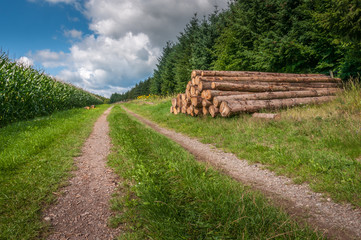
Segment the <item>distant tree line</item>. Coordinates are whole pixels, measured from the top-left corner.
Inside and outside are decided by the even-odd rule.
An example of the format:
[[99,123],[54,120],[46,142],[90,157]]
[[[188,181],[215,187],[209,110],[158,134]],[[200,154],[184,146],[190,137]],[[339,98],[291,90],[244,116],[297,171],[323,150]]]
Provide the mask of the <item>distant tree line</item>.
[[140,95],[154,94],[161,95],[183,92],[193,69],[255,71],[302,73],[322,73],[327,74],[331,71],[343,79],[347,79],[351,76],[359,76],[361,72],[361,1],[355,0],[233,0],[226,10],[220,11],[216,8],[214,12],[207,17],[200,19],[195,15],[185,27],[184,31],[179,35],[176,43],[168,42],[164,48],[152,77],[138,84],[129,91],[123,94],[113,94],[110,101],[116,101],[135,98]]

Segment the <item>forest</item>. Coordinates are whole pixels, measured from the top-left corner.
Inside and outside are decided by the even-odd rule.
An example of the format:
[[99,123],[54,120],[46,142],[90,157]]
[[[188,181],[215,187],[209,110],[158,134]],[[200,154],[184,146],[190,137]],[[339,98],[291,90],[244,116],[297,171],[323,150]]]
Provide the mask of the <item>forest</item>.
[[228,8],[224,10],[215,9],[211,15],[200,18],[195,14],[177,38],[177,42],[167,42],[151,77],[140,82],[127,92],[112,94],[110,101],[115,102],[133,99],[141,95],[155,94],[164,96],[184,91],[190,77],[191,71],[195,69],[210,70],[245,71],[255,71],[293,73],[315,73],[332,74],[346,81],[351,77],[359,78],[361,71],[361,1],[357,0],[233,0],[228,4]]

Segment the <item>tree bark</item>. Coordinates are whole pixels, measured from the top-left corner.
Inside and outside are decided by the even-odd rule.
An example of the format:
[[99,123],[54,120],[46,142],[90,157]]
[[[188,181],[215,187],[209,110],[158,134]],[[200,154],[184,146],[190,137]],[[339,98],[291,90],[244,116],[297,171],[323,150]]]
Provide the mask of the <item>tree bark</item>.
[[323,103],[331,100],[335,98],[334,96],[322,96],[320,97],[315,97],[297,98],[283,99],[261,100],[235,101],[223,101],[220,106],[220,112],[223,117],[227,117],[233,115],[244,112],[253,113],[258,111],[262,109],[274,109],[290,107],[301,105],[315,103],[313,104]]
[[202,91],[202,97],[210,101],[216,96],[222,96],[237,95],[250,94],[255,92],[251,92],[233,91],[228,91],[210,90],[204,90],[206,91]]
[[198,85],[198,90],[202,92],[204,90],[212,89],[211,86],[211,82],[209,82],[201,81]]
[[340,89],[334,89],[326,90],[322,89],[318,89],[305,91],[294,91],[272,92],[266,92],[249,94],[241,95],[221,96],[217,96],[213,98],[213,104],[217,107],[219,107],[222,101],[229,101],[262,100],[279,99],[288,98],[296,98],[309,97],[324,96],[335,95],[338,91],[339,93]]
[[256,92],[260,92],[281,91],[297,91],[308,90],[311,88],[305,87],[288,86],[268,85],[258,85],[248,84],[238,83],[218,82],[212,82],[212,89],[216,90],[231,91],[241,91]]
[[246,71],[201,71],[201,74],[199,75],[199,70],[197,76],[202,76],[202,77],[211,76],[215,76],[240,77],[259,76],[275,76],[294,77],[327,77],[326,75],[320,74],[304,74],[284,73],[278,73],[266,72]]

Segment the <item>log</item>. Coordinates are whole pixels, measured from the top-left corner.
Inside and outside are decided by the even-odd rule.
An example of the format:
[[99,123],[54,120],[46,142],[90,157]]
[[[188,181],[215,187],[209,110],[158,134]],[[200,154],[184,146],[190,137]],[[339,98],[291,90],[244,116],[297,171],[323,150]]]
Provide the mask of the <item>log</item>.
[[172,100],[172,107],[174,107],[174,109],[177,105],[177,100],[178,99],[174,98]]
[[198,90],[201,91],[205,90],[212,89],[211,86],[211,82],[209,82],[201,81],[198,85]]
[[191,91],[190,89],[191,96],[200,96],[198,95],[199,93],[199,92],[198,90],[197,92],[198,88],[197,86],[191,86]]
[[212,82],[212,89],[216,90],[231,91],[239,91],[258,92],[279,91],[297,91],[306,90],[309,88],[305,87],[299,87],[287,86],[267,85],[259,85],[247,84],[239,83],[219,82]]
[[219,108],[217,108],[213,105],[211,105],[208,110],[209,110],[210,115],[214,118],[215,117],[219,114]]
[[182,107],[185,107],[183,106],[188,107],[191,105],[191,99],[187,98],[184,100],[182,100]]
[[251,115],[253,116],[251,117],[256,118],[267,119],[276,120],[280,119],[280,114],[266,113],[255,113]]
[[193,70],[191,73],[191,78],[193,78],[197,76],[201,76],[201,75],[203,71],[204,70]]
[[264,76],[242,77],[229,77],[223,76],[221,77],[197,77],[194,79],[194,83],[198,85],[201,81],[207,82],[222,81],[232,81],[237,82],[241,81],[252,82],[284,82],[295,83],[318,82],[337,83],[341,83],[341,79],[337,78],[331,78],[326,76],[322,77],[299,77],[269,76]]
[[203,109],[203,115],[205,116],[209,114],[209,112],[208,107],[203,106],[202,111]]
[[192,115],[193,113],[193,107],[191,104],[187,109],[187,113],[188,115]]
[[172,105],[170,108],[170,113],[173,113],[174,112],[173,107]]
[[191,95],[190,90],[186,90],[185,95],[186,93],[186,98],[190,99],[191,97]]
[[208,101],[208,100],[203,98],[202,102],[202,106],[207,108],[212,105],[212,102]]
[[192,81],[189,81],[186,87],[186,90],[190,90],[192,83]]
[[324,96],[335,95],[338,91],[339,93],[340,89],[336,89],[326,90],[322,90],[324,89],[318,90],[319,89],[304,91],[297,91],[269,92],[257,93],[240,95],[222,96],[217,96],[213,98],[213,104],[217,107],[219,107],[222,101],[229,101],[262,100],[276,99],[291,98],[296,98],[309,97]]
[[191,100],[193,106],[196,107],[202,107],[202,97],[198,96],[194,97],[192,97]]
[[181,94],[178,94],[177,97],[177,107],[181,108],[182,106]]
[[[246,71],[201,71],[200,77],[201,75],[202,77],[209,76],[232,76],[236,77],[251,76],[278,76],[297,77],[309,77],[307,76],[314,77],[323,77],[327,76],[323,74],[304,74],[284,73],[280,73],[266,72]],[[197,75],[198,76],[199,72],[199,70]]]
[[182,113],[186,114],[187,112],[187,106],[185,105],[183,105],[181,109],[181,113]]
[[220,112],[223,117],[228,117],[242,112],[253,113],[258,111],[262,109],[274,109],[290,107],[301,105],[315,103],[313,104],[323,103],[331,100],[335,98],[335,96],[322,96],[318,97],[294,98],[284,99],[260,100],[236,101],[223,101],[220,106]]
[[186,94],[181,94],[181,99],[182,101],[186,100]]
[[209,100],[211,100],[216,96],[224,96],[235,95],[250,94],[255,92],[250,92],[232,91],[228,91],[210,90],[204,90],[206,91],[202,91],[202,98]]
[[194,107],[193,111],[195,116],[197,116],[202,114],[202,108]]

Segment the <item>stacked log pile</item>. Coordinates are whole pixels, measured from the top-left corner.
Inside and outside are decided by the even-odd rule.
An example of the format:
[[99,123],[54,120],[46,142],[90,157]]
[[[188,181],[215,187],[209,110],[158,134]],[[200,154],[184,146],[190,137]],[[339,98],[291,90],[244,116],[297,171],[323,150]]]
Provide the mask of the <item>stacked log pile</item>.
[[273,109],[284,108],[307,104],[314,104],[326,102],[332,100],[340,89],[342,83],[340,79],[320,74],[301,74],[279,73],[236,71],[208,71],[194,70],[191,75],[191,80],[187,85],[186,90],[184,94],[180,94],[172,100],[172,106],[170,111],[175,114],[184,113],[193,116],[210,114],[213,117],[220,115],[226,117],[241,113],[252,113],[257,112],[263,109]]

